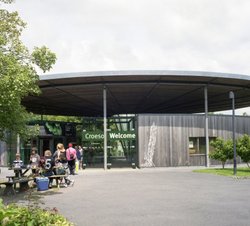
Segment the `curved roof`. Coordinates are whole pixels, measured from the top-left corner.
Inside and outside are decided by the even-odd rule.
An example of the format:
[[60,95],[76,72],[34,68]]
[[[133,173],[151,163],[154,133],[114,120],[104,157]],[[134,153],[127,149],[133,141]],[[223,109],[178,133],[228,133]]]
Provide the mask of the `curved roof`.
[[42,75],[40,77],[39,86],[43,93],[39,96],[30,96],[24,99],[23,103],[29,111],[40,114],[64,115],[87,116],[103,116],[103,88],[106,87],[107,93],[107,109],[108,115],[121,114],[156,113],[197,113],[204,112],[204,86],[208,88],[208,112],[231,109],[231,101],[229,98],[229,92],[234,90],[236,108],[246,107],[250,106],[250,76],[235,74],[194,71],[147,70],[134,71],[104,71],[73,73]]

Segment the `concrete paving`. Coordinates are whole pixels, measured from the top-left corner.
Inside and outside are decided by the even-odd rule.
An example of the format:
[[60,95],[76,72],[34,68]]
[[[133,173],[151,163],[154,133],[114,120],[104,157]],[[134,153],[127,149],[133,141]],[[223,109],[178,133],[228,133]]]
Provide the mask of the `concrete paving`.
[[[250,179],[237,179],[233,178],[192,172],[195,167],[165,168],[140,169],[113,169],[105,171],[101,169],[90,169],[79,171],[79,175],[73,176],[76,184],[72,187],[57,189],[41,192],[34,192],[44,204],[45,207],[55,207],[66,217],[77,225],[96,226],[123,226],[128,225],[159,226],[163,225],[178,226],[184,226],[188,225],[193,226],[246,226],[250,225],[250,210],[249,206],[250,196]],[[18,195],[14,198],[17,203],[25,203],[25,198]]]

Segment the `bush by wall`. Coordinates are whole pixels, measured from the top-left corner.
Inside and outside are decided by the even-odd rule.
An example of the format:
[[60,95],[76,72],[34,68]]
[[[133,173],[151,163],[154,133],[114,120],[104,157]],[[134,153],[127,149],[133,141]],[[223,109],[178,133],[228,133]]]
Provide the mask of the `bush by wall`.
[[244,135],[237,140],[237,153],[241,158],[243,161],[247,163],[248,167],[250,167],[250,163],[249,165],[250,159],[250,136],[246,134]]
[[[211,146],[215,149],[209,155],[210,158],[221,161],[222,163],[222,167],[224,168],[225,163],[228,159],[229,160],[233,159],[234,154],[233,153],[233,143],[231,139],[227,140],[223,140],[222,138],[216,138],[216,140],[210,142]],[[241,137],[239,137],[236,141],[236,152],[238,156],[240,156],[243,162],[247,163],[248,167],[250,167],[250,136],[246,134]]]
[[210,142],[211,146],[215,149],[209,155],[210,158],[221,161],[222,165],[223,169],[224,168],[226,161],[232,159],[234,155],[233,154],[233,144],[232,140],[224,140],[221,138],[216,138],[215,140]]

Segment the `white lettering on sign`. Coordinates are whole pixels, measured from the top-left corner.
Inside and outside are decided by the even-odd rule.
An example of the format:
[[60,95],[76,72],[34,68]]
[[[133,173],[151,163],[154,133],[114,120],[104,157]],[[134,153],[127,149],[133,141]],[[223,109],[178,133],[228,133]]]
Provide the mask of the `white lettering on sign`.
[[[109,132],[108,134],[107,132],[108,139],[136,139],[136,134],[134,133],[128,133],[124,132],[126,133],[120,132]],[[103,140],[104,138],[104,134],[102,133],[98,133],[86,132],[88,133],[84,133],[84,139],[89,140]]]
[[92,134],[86,133],[85,136],[86,139],[104,139],[104,135],[102,134]]
[[135,137],[135,134],[130,134],[116,133],[109,133],[111,139],[135,139],[136,135]]

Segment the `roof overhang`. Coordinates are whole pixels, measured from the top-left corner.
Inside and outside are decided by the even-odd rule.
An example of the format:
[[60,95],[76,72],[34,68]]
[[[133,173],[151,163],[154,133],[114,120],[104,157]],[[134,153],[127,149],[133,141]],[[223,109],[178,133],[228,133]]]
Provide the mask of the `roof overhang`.
[[23,103],[27,110],[38,114],[59,115],[90,116],[103,116],[103,90],[106,86],[107,94],[107,112],[109,116],[117,114],[159,113],[199,113],[204,112],[204,87],[207,87],[208,93],[208,111],[210,112],[231,109],[231,101],[229,98],[229,92],[234,90],[236,108],[246,107],[250,107],[250,76],[244,75],[222,73],[191,71],[148,70],[144,71],[111,71],[89,72],[42,75],[40,77],[39,86],[43,93],[39,96],[30,96],[24,99]]

